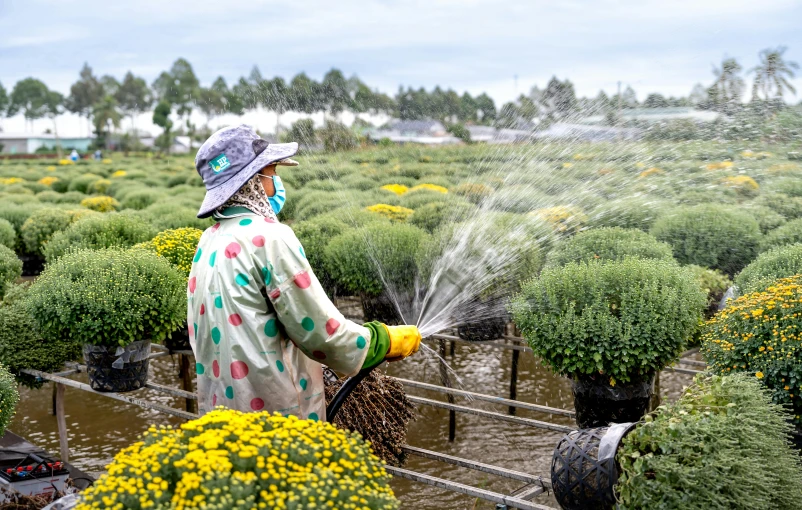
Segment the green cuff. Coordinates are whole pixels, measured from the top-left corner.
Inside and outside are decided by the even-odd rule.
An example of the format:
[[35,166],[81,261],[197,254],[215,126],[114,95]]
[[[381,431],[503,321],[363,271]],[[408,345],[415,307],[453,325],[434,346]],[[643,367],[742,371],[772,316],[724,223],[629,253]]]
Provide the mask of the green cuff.
[[372,368],[383,362],[390,346],[390,339],[386,327],[380,322],[374,321],[372,322],[364,323],[363,326],[369,329],[371,333],[370,343],[367,347],[368,353],[362,368]]

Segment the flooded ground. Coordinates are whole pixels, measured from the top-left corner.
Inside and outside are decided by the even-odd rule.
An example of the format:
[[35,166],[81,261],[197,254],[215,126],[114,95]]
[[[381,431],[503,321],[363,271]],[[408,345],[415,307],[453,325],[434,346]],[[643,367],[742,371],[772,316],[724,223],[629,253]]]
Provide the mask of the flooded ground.
[[[422,448],[547,477],[554,447],[561,437],[560,433],[492,420],[488,418],[457,413],[456,441],[448,442],[448,410],[419,406],[416,419],[409,428],[408,444]],[[117,451],[133,442],[150,424],[177,425],[183,420],[74,389],[67,388],[66,407],[71,462],[88,473],[99,474]],[[508,397],[512,352],[486,346],[457,343],[454,356],[447,355],[446,359],[461,379],[461,389],[503,397]],[[38,390],[24,390],[11,430],[54,453],[59,450],[56,420],[52,413],[52,392],[49,384]],[[521,353],[519,365],[518,400],[566,409],[572,409],[571,385],[567,379],[556,377],[529,354]],[[496,505],[396,477],[392,485],[404,508],[425,509],[493,509]],[[431,460],[411,456],[405,468],[495,491],[511,492],[523,484]],[[439,384],[439,372],[435,357],[422,353],[388,367],[388,375]],[[180,388],[178,359],[166,357],[151,361],[151,381]],[[691,379],[690,375],[663,373],[661,380],[662,395],[674,400]],[[184,401],[145,389],[137,391],[137,397],[183,409]],[[518,410],[518,415],[573,426],[572,418]],[[506,407],[478,401],[468,402],[458,397],[456,403],[506,413]],[[410,393],[445,401],[443,394],[410,389]],[[536,502],[557,507],[552,497],[540,496]],[[85,373],[76,377],[85,381]]]

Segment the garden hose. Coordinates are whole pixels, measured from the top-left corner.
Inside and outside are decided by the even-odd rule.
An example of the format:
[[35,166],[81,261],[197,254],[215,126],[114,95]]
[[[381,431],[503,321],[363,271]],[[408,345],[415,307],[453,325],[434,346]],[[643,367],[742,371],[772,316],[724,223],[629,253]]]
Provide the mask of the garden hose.
[[375,367],[361,369],[357,374],[347,379],[336,393],[327,407],[326,410],[327,421],[332,423],[343,403],[364,378],[368,376]]

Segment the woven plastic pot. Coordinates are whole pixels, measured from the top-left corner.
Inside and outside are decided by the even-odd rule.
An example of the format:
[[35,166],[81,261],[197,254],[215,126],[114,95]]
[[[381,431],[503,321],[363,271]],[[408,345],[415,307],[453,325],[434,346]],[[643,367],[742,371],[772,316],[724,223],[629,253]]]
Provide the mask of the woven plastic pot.
[[108,392],[123,392],[132,391],[144,387],[147,381],[151,340],[141,340],[123,347],[96,346],[87,344],[83,346],[83,354],[91,388],[97,391]]
[[555,448],[551,468],[551,478],[554,495],[561,508],[568,510],[607,510],[613,508],[615,501],[614,487],[618,479],[618,466],[614,458],[623,437],[635,427],[635,423],[621,423],[605,427],[578,430],[565,435]]
[[609,385],[609,377],[600,377],[595,378],[589,377],[576,378],[572,380],[572,387],[577,425],[581,428],[603,427],[613,423],[636,422],[647,412],[654,389],[654,375],[643,381],[624,384],[619,383],[614,386]]
[[184,323],[181,328],[175,331],[165,339],[164,345],[171,351],[190,350],[191,346],[189,339],[188,323]]
[[363,316],[366,321],[372,321],[377,320],[389,325],[397,325],[401,323],[395,305],[385,294],[378,296],[361,295],[360,298],[363,310]]
[[22,276],[38,276],[44,268],[45,259],[40,255],[26,255],[18,255],[23,264]]

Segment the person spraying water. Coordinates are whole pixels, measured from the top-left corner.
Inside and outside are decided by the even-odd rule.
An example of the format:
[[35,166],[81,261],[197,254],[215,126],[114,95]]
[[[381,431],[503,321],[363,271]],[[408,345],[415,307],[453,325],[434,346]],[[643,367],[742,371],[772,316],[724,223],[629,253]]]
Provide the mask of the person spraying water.
[[205,231],[199,242],[188,280],[188,320],[191,346],[196,358],[199,410],[202,415],[219,405],[248,412],[264,410],[316,420],[326,418],[322,363],[338,373],[351,377],[364,368],[372,368],[385,361],[398,361],[418,351],[422,337],[416,326],[389,326],[376,321],[360,325],[346,319],[329,299],[309,265],[303,248],[290,227],[280,223],[277,217],[286,199],[286,191],[276,170],[280,166],[296,166],[297,143],[269,144],[247,125],[219,129],[199,148],[194,164],[208,191],[198,213],[199,218],[214,217],[218,222]]

